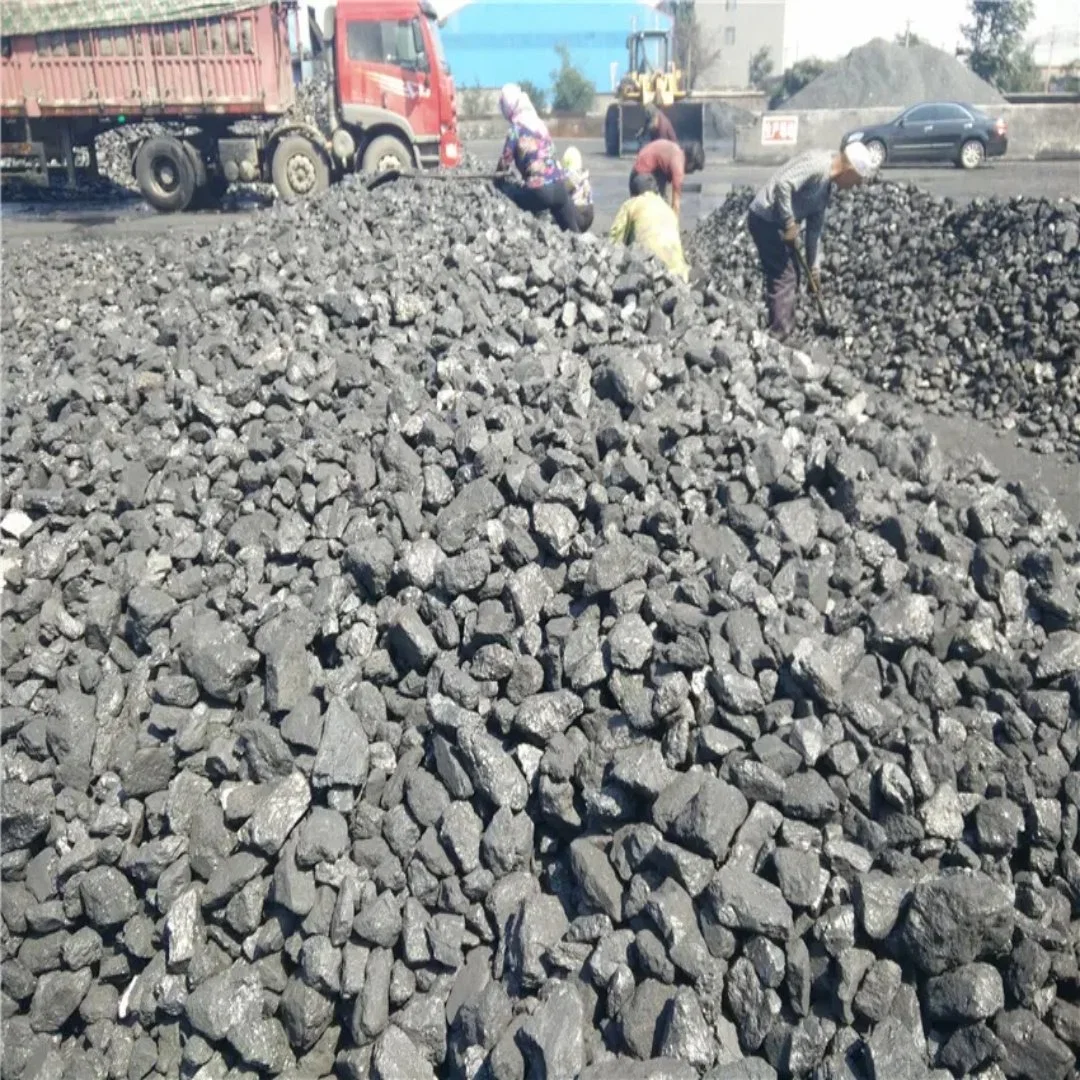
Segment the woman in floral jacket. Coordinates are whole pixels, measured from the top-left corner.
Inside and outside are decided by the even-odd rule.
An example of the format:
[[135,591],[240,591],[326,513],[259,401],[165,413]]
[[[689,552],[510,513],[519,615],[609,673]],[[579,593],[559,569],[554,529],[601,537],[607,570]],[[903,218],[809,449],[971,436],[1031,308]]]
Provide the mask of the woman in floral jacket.
[[[556,158],[554,145],[546,125],[540,118],[527,94],[516,84],[506,84],[500,94],[500,109],[510,126],[496,172],[505,178],[499,188],[522,209],[537,214],[550,211],[557,224],[566,231],[579,232],[578,217],[567,187],[565,175]],[[522,183],[513,183],[506,175],[514,165],[522,177]]]

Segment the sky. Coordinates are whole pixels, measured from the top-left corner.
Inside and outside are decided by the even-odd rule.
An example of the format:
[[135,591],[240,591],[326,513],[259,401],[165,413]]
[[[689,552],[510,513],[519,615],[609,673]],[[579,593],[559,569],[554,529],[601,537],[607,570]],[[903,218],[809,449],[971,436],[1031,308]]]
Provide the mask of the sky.
[[[813,56],[833,60],[875,37],[891,38],[904,30],[909,20],[911,31],[930,43],[951,52],[962,43],[961,26],[968,21],[968,0],[787,0],[783,65],[787,67],[798,59]],[[1035,15],[1028,29],[1028,38],[1035,40],[1038,63],[1061,63],[1080,56],[1080,0],[1035,0]],[[436,7],[460,7],[463,0],[435,0]],[[327,0],[308,0],[316,9],[325,7]],[[697,0],[698,3],[721,3],[725,0]],[[756,0],[737,0],[741,4],[752,4]],[[519,0],[493,0],[513,3]]]
[[[968,21],[968,0],[807,0],[787,0],[784,67],[798,59],[815,55],[824,59],[834,59],[875,37],[891,38],[904,30],[909,18],[911,31],[930,43],[951,52],[962,43],[961,26]],[[1053,49],[1052,62],[1070,59],[1064,53],[1077,54],[1080,31],[1080,0],[1036,0],[1034,18],[1028,29],[1027,37],[1038,39],[1039,54]],[[740,0],[740,3],[751,3],[755,0]]]

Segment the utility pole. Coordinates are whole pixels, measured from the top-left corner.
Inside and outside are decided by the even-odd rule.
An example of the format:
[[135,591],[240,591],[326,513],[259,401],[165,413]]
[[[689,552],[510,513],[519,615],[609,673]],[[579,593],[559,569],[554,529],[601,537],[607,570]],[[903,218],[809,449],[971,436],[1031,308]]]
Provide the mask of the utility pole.
[[911,18],[907,18],[905,26],[904,45],[905,49],[909,47],[910,38]]

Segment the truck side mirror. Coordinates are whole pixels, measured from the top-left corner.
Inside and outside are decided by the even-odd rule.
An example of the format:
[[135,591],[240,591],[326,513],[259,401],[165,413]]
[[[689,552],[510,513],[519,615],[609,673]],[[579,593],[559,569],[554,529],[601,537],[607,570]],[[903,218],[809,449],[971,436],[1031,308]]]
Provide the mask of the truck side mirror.
[[323,16],[323,36],[325,41],[332,42],[334,38],[336,19],[336,4],[330,4],[324,9]]

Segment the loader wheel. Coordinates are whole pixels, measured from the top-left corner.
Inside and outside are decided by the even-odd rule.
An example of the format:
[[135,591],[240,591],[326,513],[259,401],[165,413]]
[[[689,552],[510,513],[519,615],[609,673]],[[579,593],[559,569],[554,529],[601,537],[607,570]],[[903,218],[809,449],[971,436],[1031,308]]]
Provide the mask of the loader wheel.
[[134,171],[139,188],[144,198],[157,210],[164,213],[182,212],[190,205],[195,191],[196,183],[195,172],[188,154],[180,140],[167,136],[149,138],[140,148],[136,156]]
[[281,199],[287,203],[316,195],[328,189],[330,182],[330,171],[326,159],[317,147],[307,138],[301,135],[293,135],[282,138],[275,148],[271,164],[272,181]]
[[390,171],[402,172],[410,170],[414,164],[413,157],[408,147],[397,137],[390,135],[381,135],[372,140],[364,150],[361,167],[365,173],[380,173]]
[[605,119],[605,150],[607,155],[611,157],[620,157],[620,111],[618,105],[610,105],[607,111]]

